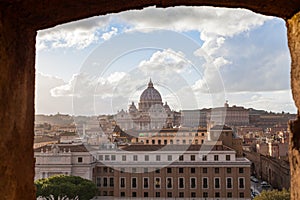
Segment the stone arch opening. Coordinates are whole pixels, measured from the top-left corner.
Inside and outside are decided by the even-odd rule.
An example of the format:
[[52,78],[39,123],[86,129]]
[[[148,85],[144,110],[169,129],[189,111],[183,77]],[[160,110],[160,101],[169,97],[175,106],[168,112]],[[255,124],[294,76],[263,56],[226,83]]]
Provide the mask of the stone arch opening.
[[[34,174],[33,143],[34,101],[34,83],[35,41],[36,31],[57,25],[63,23],[93,16],[133,9],[140,9],[147,6],[155,5],[159,7],[168,7],[181,5],[194,6],[215,6],[237,8],[246,8],[258,13],[280,17],[285,20],[288,30],[288,43],[290,50],[292,60],[291,67],[291,84],[294,100],[298,109],[300,108],[300,11],[300,2],[295,0],[293,1],[269,0],[263,1],[250,1],[230,0],[226,1],[216,0],[193,0],[189,1],[183,0],[172,1],[162,0],[148,0],[142,1],[136,0],[123,2],[121,1],[108,1],[102,0],[98,1],[86,0],[76,1],[70,0],[60,1],[56,0],[48,1],[29,0],[23,1],[4,0],[0,2],[1,15],[0,20],[0,90],[1,102],[0,109],[1,113],[0,158],[1,158],[0,169],[1,178],[0,185],[0,189],[3,199],[16,199],[31,200],[35,199],[33,181]],[[300,171],[300,155],[299,151],[300,145],[300,122],[297,120],[289,124],[291,129],[289,153],[291,168],[291,198],[297,200],[300,196],[300,179],[296,176]]]

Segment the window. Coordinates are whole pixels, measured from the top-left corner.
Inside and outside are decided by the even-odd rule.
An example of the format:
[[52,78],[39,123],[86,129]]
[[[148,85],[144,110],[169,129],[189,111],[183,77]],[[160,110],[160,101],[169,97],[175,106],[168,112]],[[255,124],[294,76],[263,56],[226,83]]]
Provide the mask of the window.
[[137,197],[137,193],[136,192],[132,192],[132,197]]
[[202,156],[202,161],[207,161],[207,156],[205,155]]
[[160,169],[158,167],[155,171],[155,173],[160,173]]
[[148,168],[144,168],[144,173],[148,173]]
[[161,144],[161,140],[158,140],[158,144],[160,145]]
[[196,197],[196,193],[195,192],[191,192],[191,197],[194,198]]
[[125,192],[121,192],[120,195],[121,197],[125,197]]
[[245,187],[244,184],[244,178],[239,178],[239,188],[243,189]]
[[226,188],[230,189],[231,187],[232,189],[232,178],[227,178],[226,181]]
[[155,180],[155,188],[160,188],[161,186],[161,181],[159,177],[156,177]]
[[191,173],[195,173],[196,172],[196,168],[191,168]]
[[244,173],[244,168],[239,168],[239,173]]
[[144,161],[149,161],[149,155],[145,155],[144,159],[146,160]]
[[186,144],[186,140],[184,138],[182,141],[183,144]]
[[125,179],[126,178],[122,177],[120,179],[120,186],[121,188],[125,188]]
[[125,172],[125,168],[121,168],[120,171],[120,173],[124,173]]
[[242,192],[240,192],[239,195],[240,198],[244,198],[244,193]]
[[109,172],[112,173],[114,172],[114,169],[113,168],[109,168]]
[[167,173],[172,173],[172,168],[167,168]]
[[111,160],[114,161],[116,160],[116,155],[111,155]]
[[227,194],[227,198],[232,198],[232,192],[228,192]]
[[103,180],[103,187],[107,187],[108,185],[108,181],[106,177],[104,177]]
[[126,161],[126,155],[122,155],[122,161]]
[[177,168],[179,169],[179,173],[184,173],[184,168]]
[[96,179],[96,183],[97,187],[100,187],[101,185],[101,177],[97,177]]
[[219,174],[219,168],[214,168],[215,173],[218,174]]
[[167,140],[164,140],[164,145],[167,145]]
[[137,172],[137,168],[132,168],[132,173],[136,173]]
[[218,161],[219,160],[219,156],[218,155],[214,155],[214,161]]
[[170,197],[168,198],[172,197],[172,192],[167,192],[167,197]]
[[215,195],[216,198],[219,198],[220,196],[220,192],[216,192]]
[[78,157],[78,163],[82,163],[83,162],[83,158],[82,157]]
[[109,155],[105,155],[105,160],[110,160],[110,159]]
[[99,160],[103,160],[103,155],[99,155]]
[[189,139],[189,144],[192,144],[192,139]]
[[138,156],[137,155],[133,155],[133,161],[138,161]]
[[202,180],[204,190],[205,189],[209,188],[208,187],[208,178],[206,177],[205,176]]
[[148,197],[148,192],[144,192],[144,197]]
[[208,192],[203,192],[203,198],[208,198]]
[[155,140],[152,140],[152,144],[155,144]]
[[198,144],[199,143],[197,138],[196,140],[195,138],[195,144]]
[[161,160],[161,156],[160,155],[156,155],[156,161],[160,161]]
[[226,161],[230,161],[230,155],[226,155]]
[[207,173],[208,169],[207,168],[203,168],[203,173]]
[[168,155],[168,161],[172,161],[172,155]]
[[114,192],[113,191],[109,191],[109,196],[114,196]]
[[156,192],[155,195],[155,197],[160,197],[160,192]]
[[214,178],[214,185],[216,189],[219,189],[220,187],[220,178]]
[[182,198],[184,197],[184,192],[179,192],[179,197]]
[[146,140],[146,144],[149,144],[149,140]]
[[184,161],[184,159],[183,155],[180,155],[179,157],[179,161]]
[[172,188],[172,178],[167,178],[166,181],[167,188],[170,189]]
[[149,188],[149,178],[145,177],[143,179],[143,188]]
[[190,188],[196,188],[196,178],[190,178]]
[[109,181],[110,179],[110,187],[114,187],[114,178],[112,177],[110,177]]
[[107,173],[108,172],[108,168],[106,167],[103,168],[104,173]]
[[178,180],[179,184],[178,182],[179,185],[179,188],[184,188],[184,178],[182,177],[181,176]]
[[131,182],[131,188],[137,188],[137,178],[136,177],[132,177]]
[[170,143],[171,144],[173,144],[173,140],[171,138]]
[[195,161],[195,155],[191,155],[190,157],[191,161]]
[[107,196],[107,191],[103,191],[103,196]]
[[227,173],[231,174],[229,173],[231,173],[231,168],[227,168]]

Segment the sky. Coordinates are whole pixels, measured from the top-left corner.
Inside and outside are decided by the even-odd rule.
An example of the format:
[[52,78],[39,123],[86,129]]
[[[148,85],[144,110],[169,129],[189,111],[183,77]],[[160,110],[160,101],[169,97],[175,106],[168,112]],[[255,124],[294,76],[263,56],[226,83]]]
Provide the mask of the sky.
[[35,108],[36,114],[44,114],[65,113],[73,115],[88,115],[111,114],[115,113],[119,110],[128,108],[132,101],[138,103],[139,97],[151,78],[155,88],[161,93],[163,102],[167,102],[173,110],[208,108],[222,106],[227,99],[229,104],[276,112],[284,112],[297,113],[293,102],[290,87],[290,57],[287,42],[285,22],[281,19],[257,14],[245,9],[238,9],[203,7],[182,7],[163,8],[153,7],[94,17],[61,25],[48,29],[38,31],[36,47],[36,87]]

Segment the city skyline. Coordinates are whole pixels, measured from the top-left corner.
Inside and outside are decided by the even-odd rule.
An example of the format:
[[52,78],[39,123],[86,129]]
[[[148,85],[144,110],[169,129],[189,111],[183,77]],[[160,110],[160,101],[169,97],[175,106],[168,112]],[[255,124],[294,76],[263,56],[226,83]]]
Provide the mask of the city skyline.
[[[96,17],[55,27],[47,30],[39,31],[37,39],[37,57],[36,66],[37,70],[36,87],[36,114],[53,114],[58,112],[79,115],[92,115],[96,113],[114,113],[117,109],[126,108],[133,99],[136,103],[139,93],[147,83],[149,77],[153,77],[154,83],[162,94],[164,103],[166,100],[175,110],[188,109],[193,109],[222,106],[227,99],[231,105],[242,105],[248,108],[262,109],[267,111],[296,113],[296,109],[292,100],[289,82],[289,67],[290,59],[286,40],[286,32],[283,20],[277,18],[262,16],[246,10],[204,7],[180,7],[164,9],[151,7],[138,11],[129,11],[111,15]],[[86,78],[82,72],[89,57],[99,48],[119,40],[125,34],[132,31],[136,36],[154,38],[158,35],[151,29],[164,29],[166,33],[157,43],[162,43],[168,40],[167,35],[171,33],[182,41],[187,41],[193,45],[175,44],[170,47],[165,46],[161,49],[144,49],[140,51],[131,52],[125,56],[118,57],[106,74],[96,77],[94,82],[86,82]],[[80,96],[85,92],[95,92],[95,86],[99,89],[101,98],[96,106],[88,101],[74,108],[74,98],[78,98],[74,92],[74,88],[76,84],[84,87],[78,89]],[[199,73],[195,73],[194,68],[188,64],[195,52],[200,52],[207,61],[197,65]],[[113,110],[107,111],[107,102],[111,103],[112,96],[115,96]],[[219,74],[216,78],[209,70],[212,63]],[[222,81],[222,94],[218,94],[219,87],[213,84]],[[191,98],[184,98],[190,93],[194,99],[191,107]],[[114,48],[106,48],[106,52],[113,52]],[[275,35],[271,33],[275,31],[282,34]],[[158,47],[155,42],[152,47]],[[137,38],[130,38],[130,42]],[[92,90],[88,86],[93,85]],[[156,77],[152,75],[159,73]]]

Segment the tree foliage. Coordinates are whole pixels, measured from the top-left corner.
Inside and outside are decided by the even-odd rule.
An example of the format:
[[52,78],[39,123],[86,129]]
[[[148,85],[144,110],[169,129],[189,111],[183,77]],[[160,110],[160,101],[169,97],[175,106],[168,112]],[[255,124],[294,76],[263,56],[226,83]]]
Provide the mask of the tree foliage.
[[265,191],[265,190],[259,195],[254,198],[254,200],[290,200],[290,192],[288,190],[284,189],[282,191],[274,190]]
[[48,198],[52,195],[55,200],[61,199],[67,197],[70,199],[72,199],[89,200],[94,197],[97,193],[97,187],[92,181],[76,176],[74,176],[56,175],[45,179],[40,179],[35,181],[36,191],[36,197],[41,197]]

